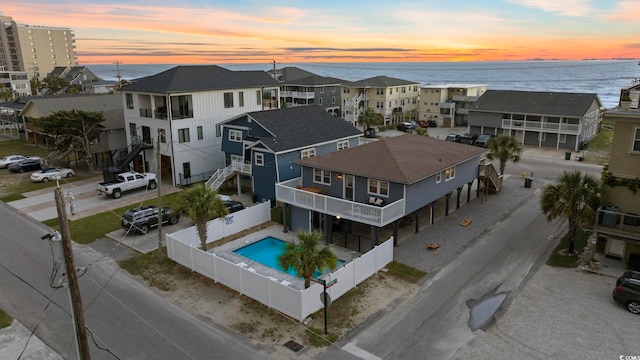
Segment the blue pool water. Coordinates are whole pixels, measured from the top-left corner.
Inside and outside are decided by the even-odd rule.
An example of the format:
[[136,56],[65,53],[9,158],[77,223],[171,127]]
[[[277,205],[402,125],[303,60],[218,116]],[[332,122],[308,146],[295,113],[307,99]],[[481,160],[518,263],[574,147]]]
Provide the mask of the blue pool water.
[[[281,240],[273,237],[268,237],[234,251],[234,253],[245,257],[269,267],[270,267],[279,271],[287,273],[293,276],[297,276],[293,268],[286,271],[279,266],[278,261],[278,257],[283,253],[284,253],[287,242]],[[337,266],[339,266],[345,262],[341,260],[337,260]],[[318,278],[321,274],[317,272],[313,275]]]

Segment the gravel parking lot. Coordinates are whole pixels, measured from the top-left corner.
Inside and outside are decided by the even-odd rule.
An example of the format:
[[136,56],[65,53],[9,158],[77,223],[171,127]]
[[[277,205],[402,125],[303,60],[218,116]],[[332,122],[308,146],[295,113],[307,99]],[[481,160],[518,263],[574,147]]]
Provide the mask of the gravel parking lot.
[[479,331],[474,339],[456,352],[453,359],[634,359],[640,359],[640,316],[631,314],[621,305],[613,301],[611,294],[616,280],[614,277],[580,272],[573,269],[565,269],[543,266],[526,285],[507,310],[487,332]]

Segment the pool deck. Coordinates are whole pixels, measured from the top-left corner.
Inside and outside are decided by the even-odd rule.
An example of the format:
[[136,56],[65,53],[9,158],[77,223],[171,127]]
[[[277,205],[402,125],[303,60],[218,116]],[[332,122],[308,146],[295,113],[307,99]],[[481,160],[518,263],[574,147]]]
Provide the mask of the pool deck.
[[[275,225],[250,234],[241,238],[213,248],[207,251],[224,259],[249,270],[295,289],[304,290],[304,280],[272,268],[237,254],[233,252],[238,249],[256,242],[268,237],[273,237],[288,242],[294,242],[297,238],[297,232],[291,232],[283,233],[281,225],[275,226]],[[362,254],[333,244],[328,245],[339,259],[345,261],[345,265]]]

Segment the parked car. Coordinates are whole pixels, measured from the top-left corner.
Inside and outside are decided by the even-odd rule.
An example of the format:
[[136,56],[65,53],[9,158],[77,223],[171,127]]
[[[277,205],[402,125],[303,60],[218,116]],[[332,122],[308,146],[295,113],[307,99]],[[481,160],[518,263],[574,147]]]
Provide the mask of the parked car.
[[[124,230],[135,233],[146,234],[150,228],[158,226],[158,208],[154,206],[142,206],[142,207],[130,209],[125,212],[121,218],[121,225]],[[175,213],[170,207],[164,207],[162,210],[162,223],[175,224],[179,221],[179,215]]]
[[223,201],[223,202],[227,208],[227,209],[229,213],[233,213],[244,209],[245,208],[243,204],[240,202],[239,201],[227,200],[228,201]]
[[485,147],[485,148],[489,146],[488,145],[489,140],[493,137],[490,135],[484,134],[479,136],[478,137],[474,143],[476,146]]
[[627,271],[616,281],[616,285],[613,291],[613,299],[617,302],[625,305],[628,311],[634,314],[640,314],[640,274],[635,272]]
[[429,126],[428,122],[424,120],[418,120],[417,122],[418,126],[424,128],[428,128]]
[[9,155],[4,157],[4,158],[0,160],[0,168],[7,168],[8,166],[27,159],[29,158],[23,155]]
[[461,142],[461,135],[457,134],[450,134],[444,139],[447,141],[457,142]]
[[436,121],[434,120],[428,120],[427,122],[429,127],[433,127],[434,128],[438,126]]
[[67,177],[71,177],[75,175],[74,169],[64,168],[45,168],[39,171],[38,171],[31,174],[31,181],[36,182],[47,182],[50,180],[56,180]]
[[461,136],[461,138],[460,142],[463,143],[473,145],[478,137],[478,135],[476,134],[472,134],[466,133]]
[[397,130],[405,132],[410,132],[414,130],[415,130],[415,126],[412,123],[408,122],[402,122],[397,125]]
[[8,166],[9,171],[14,172],[21,172],[38,170],[42,169],[42,159],[38,158],[28,158],[27,160],[23,160],[19,162],[12,164]]
[[375,138],[376,134],[376,132],[375,128],[366,128],[364,132],[364,137],[367,138]]

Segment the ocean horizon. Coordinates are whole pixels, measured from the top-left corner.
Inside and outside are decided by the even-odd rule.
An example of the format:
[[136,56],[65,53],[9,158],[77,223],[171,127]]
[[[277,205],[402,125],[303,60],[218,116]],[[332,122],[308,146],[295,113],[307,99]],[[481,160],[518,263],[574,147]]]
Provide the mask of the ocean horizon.
[[[386,76],[415,82],[423,85],[464,84],[485,85],[491,90],[541,91],[597,94],[604,107],[609,108],[617,106],[621,89],[634,85],[640,78],[640,63],[636,60],[582,60],[578,61],[556,60],[528,60],[524,61],[457,62],[385,62],[333,63],[329,62],[315,63],[276,63],[276,69],[294,66],[319,75],[337,78],[348,81],[355,81],[378,76]],[[106,80],[117,80],[118,70],[122,79],[131,80],[157,74],[180,64],[85,64],[98,76]],[[273,69],[273,62],[262,64],[216,64],[225,68],[236,71],[251,70],[269,71]],[[182,64],[186,66],[199,64]]]

